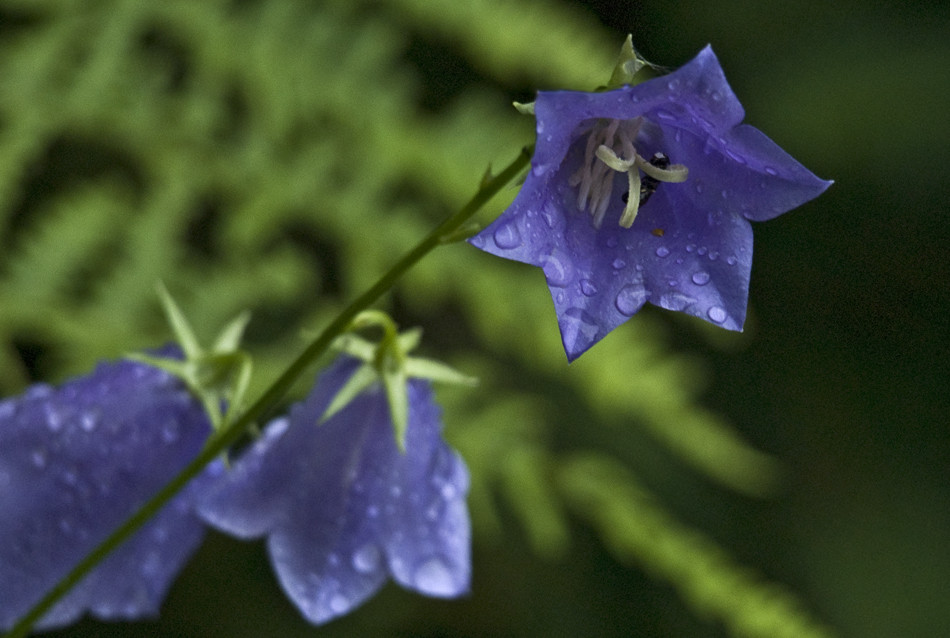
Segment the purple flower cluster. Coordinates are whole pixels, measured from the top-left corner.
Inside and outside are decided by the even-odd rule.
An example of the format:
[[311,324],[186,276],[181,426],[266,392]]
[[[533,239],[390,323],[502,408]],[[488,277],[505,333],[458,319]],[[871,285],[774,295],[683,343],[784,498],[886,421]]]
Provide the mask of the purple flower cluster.
[[539,92],[534,108],[537,119],[537,143],[530,172],[510,208],[469,242],[486,252],[542,268],[553,298],[566,355],[572,361],[648,303],[689,314],[730,330],[741,330],[745,318],[752,258],[752,221],[769,220],[821,194],[831,183],[815,176],[755,128],[741,123],[745,114],[709,46],[692,61],[667,76],[601,93]]
[[[265,435],[227,470],[214,463],[131,538],[95,568],[36,624],[44,629],[71,623],[87,611],[100,619],[132,619],[155,615],[172,581],[204,536],[202,520],[242,538],[267,536],[273,567],[288,594],[311,622],[321,623],[350,610],[378,590],[389,575],[405,587],[430,596],[453,597],[468,591],[470,575],[470,527],[465,503],[469,477],[462,461],[442,440],[439,412],[426,381],[408,381],[408,425],[403,452],[398,447],[385,395],[378,386],[363,392],[322,425],[319,421],[328,404],[357,367],[357,360],[342,356],[321,378],[311,397],[266,429]],[[91,374],[55,388],[36,384],[21,397],[0,401],[0,611],[0,629],[9,628],[105,537],[198,454],[212,429],[202,406],[175,376],[142,362],[103,363]]]

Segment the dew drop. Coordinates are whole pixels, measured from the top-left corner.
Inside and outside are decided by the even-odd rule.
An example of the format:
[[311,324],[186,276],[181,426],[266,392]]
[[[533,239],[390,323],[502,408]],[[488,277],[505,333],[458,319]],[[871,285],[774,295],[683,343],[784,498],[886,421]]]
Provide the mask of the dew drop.
[[700,246],[697,250],[697,254],[701,256],[703,256],[707,254],[708,250],[708,248],[704,246]]
[[681,311],[696,302],[695,298],[680,292],[672,292],[662,296],[660,299],[660,305],[665,308],[674,311]]
[[47,425],[51,431],[56,432],[62,428],[63,422],[62,415],[51,406],[45,406]]
[[37,449],[32,452],[31,457],[32,462],[35,467],[41,469],[45,467],[47,463],[47,456],[46,451],[41,449]]
[[712,261],[716,261],[719,257],[720,253],[718,251],[712,250],[708,252],[708,258]]
[[710,279],[710,274],[704,271],[700,271],[693,274],[691,278],[694,284],[702,286],[708,283]]
[[560,292],[556,295],[556,302],[561,305],[564,301],[564,294]]
[[667,257],[670,253],[669,249],[665,246],[661,246],[656,249],[655,254],[659,257],[663,258]]
[[565,311],[561,317],[560,322],[560,326],[563,338],[566,343],[574,343],[580,340],[587,343],[593,342],[599,332],[599,328],[595,319],[588,313],[582,309],[574,307]]
[[83,430],[87,432],[90,432],[94,430],[97,424],[96,418],[94,414],[88,412],[81,414],[80,420],[80,424]]
[[415,570],[413,576],[413,581],[417,589],[426,595],[443,596],[454,595],[457,591],[452,572],[442,559],[433,556],[421,563]]
[[766,166],[764,169],[766,173],[772,176],[776,176],[778,173],[776,169],[770,166]]
[[457,496],[458,492],[457,488],[451,483],[447,483],[441,487],[441,493],[442,497],[446,500],[452,500]]
[[625,286],[619,291],[615,300],[615,306],[620,313],[626,316],[632,316],[642,307],[646,300],[647,294],[642,285],[630,284]]
[[696,192],[699,194],[703,193],[704,189],[704,187],[702,183],[701,182],[697,182],[694,187]]
[[161,434],[162,439],[165,443],[169,444],[173,443],[179,439],[179,431],[177,423],[167,423],[162,427]]
[[598,291],[596,285],[588,279],[582,279],[580,282],[580,289],[583,295],[590,297],[595,295]]
[[718,306],[711,306],[707,311],[707,315],[712,322],[719,323],[723,323],[727,319],[727,315],[726,311],[722,308]]
[[726,262],[728,265],[733,266],[737,263],[737,259],[735,257],[731,256],[726,258]]
[[545,168],[541,165],[536,165],[532,167],[531,172],[534,176],[538,177],[542,176],[545,172]]
[[664,109],[660,109],[656,111],[656,116],[660,119],[670,121],[676,119],[676,116],[672,113]]
[[694,252],[696,249],[696,245],[691,243],[686,245],[686,251],[690,253]]
[[743,165],[747,163],[745,158],[737,153],[727,148],[726,153],[730,158],[738,163]]
[[626,266],[626,262],[624,260],[617,258],[612,262],[612,266],[614,270],[618,270],[622,269]]
[[565,287],[570,280],[571,270],[570,264],[556,256],[552,255],[545,260],[542,267],[548,284],[555,287]]
[[512,224],[505,224],[496,229],[493,234],[494,241],[499,248],[507,250],[517,247],[521,244],[521,238],[517,227]]
[[329,607],[332,612],[336,614],[341,614],[348,610],[350,606],[350,601],[343,595],[339,593],[335,593],[331,598],[329,602]]

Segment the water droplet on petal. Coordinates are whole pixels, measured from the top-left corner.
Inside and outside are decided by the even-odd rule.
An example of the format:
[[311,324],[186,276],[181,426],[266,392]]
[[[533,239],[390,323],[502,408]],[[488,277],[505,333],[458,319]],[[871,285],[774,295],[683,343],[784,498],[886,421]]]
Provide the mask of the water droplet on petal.
[[726,153],[729,157],[735,161],[740,164],[746,164],[746,159],[742,156],[735,152],[727,148]]
[[413,583],[418,590],[426,595],[443,596],[450,596],[457,593],[458,589],[454,581],[452,572],[443,560],[437,557],[432,557],[421,563],[415,570],[413,576]]
[[565,311],[561,317],[560,325],[562,336],[566,343],[574,343],[580,339],[586,342],[593,342],[599,331],[599,327],[595,319],[588,313],[582,309],[574,307]]
[[47,455],[45,450],[39,449],[33,451],[31,455],[31,459],[34,466],[40,469],[44,468],[47,463]]
[[718,323],[722,323],[726,320],[728,316],[725,310],[718,306],[711,306],[707,311],[707,315],[712,322]]
[[532,167],[531,172],[534,176],[541,177],[545,172],[545,168],[541,165],[536,165]]
[[571,276],[571,267],[568,262],[556,256],[553,255],[544,260],[542,268],[548,284],[555,287],[564,287],[569,283]]
[[179,429],[177,423],[171,422],[173,423],[167,423],[162,427],[161,434],[162,440],[166,443],[171,444],[178,440],[179,436]]
[[693,274],[691,278],[694,284],[702,286],[708,283],[710,279],[710,274],[704,271],[700,271]]
[[615,259],[612,263],[612,267],[616,270],[619,270],[625,268],[626,264],[624,260],[617,258],[619,259]]
[[658,109],[656,112],[656,116],[660,119],[669,121],[676,119],[676,116],[671,112],[664,109]]
[[506,250],[514,248],[521,244],[521,237],[516,225],[508,223],[501,226],[494,231],[493,236],[495,242],[498,247]]
[[348,610],[350,606],[350,601],[343,595],[339,593],[335,593],[331,598],[329,602],[329,607],[332,612],[336,614],[341,614]]
[[648,294],[641,284],[630,284],[625,286],[619,291],[615,300],[615,305],[619,312],[626,316],[631,316],[637,312],[643,305],[646,301]]
[[704,246],[702,246],[697,249],[697,254],[701,256],[703,256],[707,254],[708,250],[708,248]]
[[688,295],[678,292],[672,292],[662,296],[660,299],[660,305],[667,309],[675,311],[681,311],[696,302],[696,299]]
[[595,295],[598,291],[597,287],[593,282],[588,279],[582,279],[580,282],[580,289],[583,295],[590,297]]
[[381,553],[378,547],[371,542],[357,549],[352,558],[352,564],[355,570],[361,573],[366,574],[375,571],[379,568],[381,560]]
[[696,192],[699,194],[703,193],[704,189],[704,187],[702,183],[701,182],[697,182],[694,187]]
[[661,246],[656,249],[655,254],[659,257],[663,258],[667,257],[670,253],[669,249],[665,246]]
[[96,428],[97,422],[95,415],[91,413],[87,412],[81,415],[80,420],[80,424],[83,430],[87,432],[90,432]]
[[445,500],[449,500],[453,499],[457,496],[458,492],[457,488],[451,483],[447,483],[442,486],[440,491],[442,496]]
[[686,251],[690,253],[694,252],[696,249],[696,245],[691,243],[686,245]]
[[735,265],[737,263],[737,259],[735,257],[731,256],[726,259],[727,264],[731,266]]
[[719,257],[720,253],[718,251],[712,250],[708,252],[708,258],[712,261],[716,261]]
[[776,169],[770,166],[766,166],[764,169],[767,174],[774,176],[776,176],[778,173]]

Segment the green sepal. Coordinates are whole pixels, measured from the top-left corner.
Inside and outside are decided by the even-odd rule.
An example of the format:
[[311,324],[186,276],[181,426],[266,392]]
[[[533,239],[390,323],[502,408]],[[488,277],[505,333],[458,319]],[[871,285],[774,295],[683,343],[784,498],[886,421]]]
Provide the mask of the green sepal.
[[384,366],[381,376],[390,412],[397,444],[401,452],[405,452],[405,440],[408,427],[408,376],[404,367],[400,365]]
[[438,361],[424,358],[412,358],[407,360],[405,368],[407,375],[414,378],[423,378],[431,381],[472,387],[478,385],[479,382],[477,378],[462,373],[449,366]]
[[515,109],[521,114],[526,115],[535,116],[535,102],[525,103],[520,103],[516,101],[512,103]]
[[[214,431],[219,432],[240,413],[250,382],[253,366],[251,357],[248,353],[239,349],[241,339],[251,316],[245,310],[227,324],[215,340],[211,349],[206,351],[200,345],[193,330],[182,311],[163,284],[159,282],[156,287],[163,309],[176,340],[183,352],[184,360],[159,357],[142,353],[130,353],[127,357],[159,368],[181,379],[192,394],[200,401],[210,420]],[[226,412],[221,411],[224,404],[229,405]]]
[[320,418],[321,423],[336,414],[363,392],[379,381],[382,385],[386,397],[397,445],[401,451],[405,452],[405,439],[408,426],[408,383],[411,377],[470,386],[478,383],[475,378],[463,374],[442,363],[430,359],[409,357],[409,353],[421,344],[422,330],[417,328],[399,333],[395,323],[389,316],[379,310],[361,312],[349,325],[349,331],[370,327],[380,327],[383,331],[383,335],[377,344],[351,332],[341,335],[334,343],[334,348],[364,362],[331,400],[326,410]]
[[607,86],[608,89],[618,88],[622,86],[632,84],[634,76],[646,65],[646,61],[639,56],[633,47],[632,42],[632,35],[628,35],[622,46],[620,56],[609,80]]
[[355,372],[333,398],[320,419],[321,424],[333,416],[344,408],[361,393],[374,384],[377,380],[377,374],[374,368],[370,365],[363,365]]

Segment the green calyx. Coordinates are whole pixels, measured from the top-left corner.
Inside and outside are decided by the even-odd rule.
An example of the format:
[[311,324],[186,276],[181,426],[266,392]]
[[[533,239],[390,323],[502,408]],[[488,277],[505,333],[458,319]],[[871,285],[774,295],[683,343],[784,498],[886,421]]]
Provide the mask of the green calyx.
[[165,314],[184,356],[184,360],[159,357],[138,353],[129,354],[129,358],[160,368],[181,379],[196,398],[200,400],[211,422],[215,432],[219,432],[240,413],[251,377],[252,363],[250,355],[238,347],[250,317],[249,312],[243,312],[226,325],[209,349],[202,348],[186,318],[165,287],[159,282],[157,289]]
[[644,59],[639,56],[632,44],[632,35],[628,35],[621,49],[620,55],[606,87],[608,89],[618,88],[625,85],[633,84],[634,77],[647,63]]
[[[322,423],[340,411],[354,399],[377,382],[382,383],[389,407],[397,443],[404,452],[409,410],[407,386],[409,379],[418,378],[433,381],[471,386],[477,383],[476,379],[463,374],[440,362],[426,358],[410,357],[409,353],[419,345],[423,331],[418,328],[399,333],[396,323],[384,311],[368,310],[357,315],[349,325],[347,333],[339,337],[334,344],[334,349],[364,361],[363,365],[353,374],[332,400],[321,418]],[[354,333],[360,330],[374,327],[382,331],[382,337],[375,343]]]

